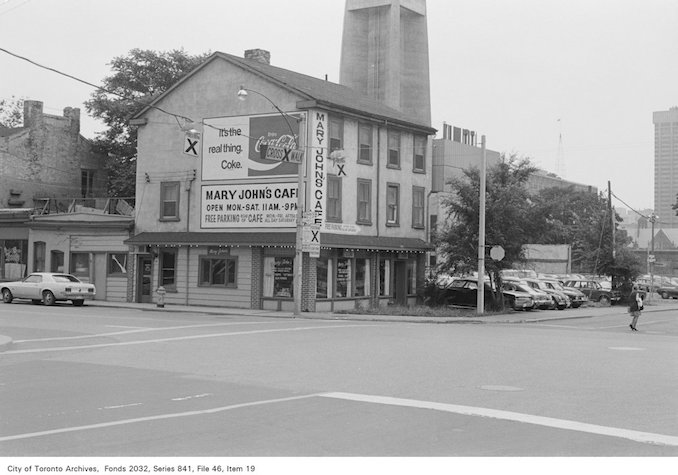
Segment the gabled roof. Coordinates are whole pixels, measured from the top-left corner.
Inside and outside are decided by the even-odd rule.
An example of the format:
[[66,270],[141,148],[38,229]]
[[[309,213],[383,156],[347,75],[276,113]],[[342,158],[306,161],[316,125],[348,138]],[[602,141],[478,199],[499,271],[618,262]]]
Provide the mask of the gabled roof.
[[348,87],[257,61],[242,58],[221,52],[215,52],[201,64],[140,112],[132,118],[141,117],[151,108],[181,84],[186,81],[212,61],[223,60],[268,80],[282,88],[299,95],[303,98],[297,105],[300,110],[315,107],[335,109],[348,113],[377,119],[405,127],[418,129],[427,134],[433,135],[437,131],[429,125],[416,122],[415,119],[399,111]]

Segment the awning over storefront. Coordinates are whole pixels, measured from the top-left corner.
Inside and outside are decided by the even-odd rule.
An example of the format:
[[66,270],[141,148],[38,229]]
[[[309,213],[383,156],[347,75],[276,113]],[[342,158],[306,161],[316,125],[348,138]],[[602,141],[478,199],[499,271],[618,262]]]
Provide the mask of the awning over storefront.
[[[173,246],[211,246],[294,247],[296,240],[296,232],[267,233],[241,232],[218,233],[196,232],[142,232],[123,242],[128,245]],[[415,238],[381,237],[321,233],[321,248],[330,248],[353,249],[422,252],[432,250],[433,246],[420,239]]]

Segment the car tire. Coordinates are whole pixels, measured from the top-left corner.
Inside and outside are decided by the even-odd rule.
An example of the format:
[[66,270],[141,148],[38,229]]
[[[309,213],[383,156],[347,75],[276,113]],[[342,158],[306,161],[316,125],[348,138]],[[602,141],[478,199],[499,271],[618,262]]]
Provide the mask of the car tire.
[[2,298],[3,302],[8,304],[12,302],[13,300],[13,296],[10,290],[8,289],[3,289],[2,294]]
[[662,292],[661,295],[662,299],[667,299],[669,298],[669,294],[666,292]]
[[43,292],[43,301],[44,305],[49,306],[55,305],[54,304],[56,300],[53,293],[51,291],[47,290]]
[[598,302],[602,305],[607,306],[611,305],[611,298],[605,295],[601,295],[603,296],[600,296]]
[[84,304],[84,300],[82,299],[76,299],[78,300],[73,300],[72,303],[75,306],[83,306]]

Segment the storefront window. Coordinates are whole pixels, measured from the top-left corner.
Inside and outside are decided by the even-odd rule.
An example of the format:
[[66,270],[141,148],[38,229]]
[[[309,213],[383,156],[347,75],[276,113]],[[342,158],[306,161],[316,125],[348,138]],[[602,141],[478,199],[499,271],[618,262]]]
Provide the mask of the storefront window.
[[160,264],[161,268],[160,283],[166,290],[176,290],[176,259],[177,255],[176,252],[165,252],[160,253]]
[[109,253],[108,256],[108,276],[122,277],[126,276],[127,272],[127,261],[128,253]]
[[351,258],[340,258],[337,259],[336,282],[336,290],[335,297],[349,297],[351,294],[352,285]]
[[215,286],[236,287],[237,265],[237,260],[234,258],[210,258],[202,257],[200,260],[200,277],[199,286]]
[[294,257],[266,257],[264,260],[264,296],[269,297],[292,298],[294,285]]
[[55,272],[62,273],[64,272],[64,254],[62,251],[52,250],[51,253],[51,260],[50,266],[51,272]]
[[70,273],[77,276],[82,277],[89,278],[89,253],[72,253],[70,261]]
[[355,296],[370,296],[370,260],[368,259],[359,258],[355,260]]
[[407,294],[416,294],[416,262],[411,260],[407,264]]
[[316,288],[316,298],[321,299],[328,298],[331,294],[329,286],[331,282],[329,271],[330,261],[326,258],[318,258],[316,264],[317,283]]
[[2,253],[0,255],[0,278],[7,280],[19,280],[26,275],[28,242],[27,240],[6,240],[0,241]]

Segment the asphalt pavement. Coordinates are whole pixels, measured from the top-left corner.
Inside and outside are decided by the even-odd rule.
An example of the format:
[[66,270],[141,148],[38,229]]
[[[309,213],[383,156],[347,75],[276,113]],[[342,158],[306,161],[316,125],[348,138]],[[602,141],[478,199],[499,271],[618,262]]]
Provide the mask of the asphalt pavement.
[[[273,318],[334,320],[347,321],[407,322],[411,323],[434,324],[509,324],[531,323],[564,320],[592,318],[600,314],[599,306],[585,306],[577,309],[555,310],[542,310],[525,312],[519,311],[512,311],[508,313],[498,314],[490,313],[482,315],[441,317],[364,314],[322,312],[303,312],[296,317],[293,312],[218,307],[173,305],[167,305],[160,307],[154,303],[115,302],[99,300],[94,300],[86,302],[87,306],[98,307],[127,308],[146,311],[191,313],[208,315],[237,316],[252,316]],[[645,305],[644,313],[662,311],[666,311],[675,300],[663,300],[658,297]],[[12,337],[0,335],[0,351],[6,350],[12,343]],[[616,309],[621,313],[626,313],[627,305],[616,305],[605,308]]]

